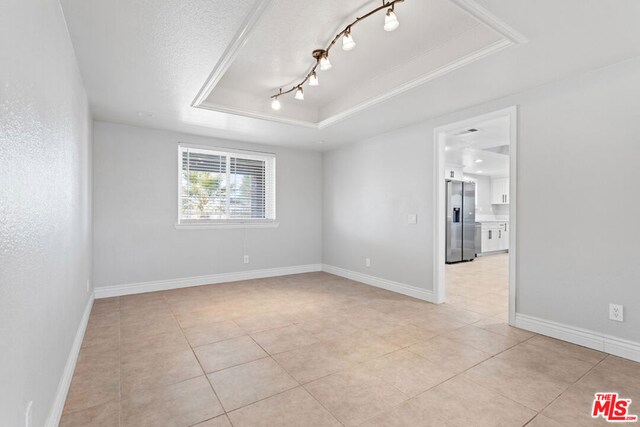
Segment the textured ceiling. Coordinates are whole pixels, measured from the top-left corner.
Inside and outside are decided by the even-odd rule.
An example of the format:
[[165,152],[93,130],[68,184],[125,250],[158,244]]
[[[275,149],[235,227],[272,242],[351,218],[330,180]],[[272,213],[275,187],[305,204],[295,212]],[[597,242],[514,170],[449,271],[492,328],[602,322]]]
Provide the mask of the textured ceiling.
[[[527,37],[530,43],[504,49],[363,110],[344,120],[321,129],[299,126],[222,112],[192,108],[191,103],[259,0],[196,0],[185,2],[174,0],[61,0],[94,116],[98,120],[126,123],[225,138],[314,149],[327,149],[346,142],[375,135],[585,72],[640,55],[640,3],[636,0],[617,0],[613,2],[598,0],[476,0],[476,3]],[[359,47],[350,53],[366,54],[367,37],[355,37]],[[318,33],[327,30],[326,22],[308,23],[309,31]],[[298,1],[307,5],[317,3],[342,4],[342,1],[311,2]],[[288,66],[281,79],[286,83],[292,72]],[[138,111],[152,111],[153,117],[137,116]],[[338,59],[330,73],[341,73]],[[286,28],[296,23],[290,20],[278,23]],[[402,11],[399,5],[400,30],[404,29]],[[349,7],[356,8],[361,3],[348,1]],[[406,0],[405,5],[423,0]],[[467,0],[449,0],[453,3]]]

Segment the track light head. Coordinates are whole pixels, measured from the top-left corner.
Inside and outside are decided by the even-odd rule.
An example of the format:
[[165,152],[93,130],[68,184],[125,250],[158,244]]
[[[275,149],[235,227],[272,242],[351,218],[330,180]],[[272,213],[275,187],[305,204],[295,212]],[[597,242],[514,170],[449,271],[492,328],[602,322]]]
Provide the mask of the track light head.
[[328,54],[326,50],[322,49],[317,49],[312,52],[312,55],[316,60],[318,64],[321,71],[325,71],[329,70],[332,66],[328,58]]
[[319,86],[319,82],[317,74],[314,70],[310,75],[309,80],[309,86]]
[[342,49],[345,51],[349,51],[355,48],[356,44],[351,34],[351,29],[347,30],[343,36],[342,41]]
[[325,52],[322,57],[321,55],[320,62],[320,70],[323,71],[327,71],[332,68],[332,66],[331,62],[330,62],[327,54]]
[[276,111],[280,110],[281,108],[281,104],[277,97],[275,97],[272,102],[271,105],[272,109]]
[[384,31],[390,32],[393,31],[397,29],[399,25],[399,22],[395,13],[393,9],[395,9],[392,7],[387,10],[385,17]]
[[299,86],[296,91],[294,97],[297,100],[304,100],[304,93],[302,87]]

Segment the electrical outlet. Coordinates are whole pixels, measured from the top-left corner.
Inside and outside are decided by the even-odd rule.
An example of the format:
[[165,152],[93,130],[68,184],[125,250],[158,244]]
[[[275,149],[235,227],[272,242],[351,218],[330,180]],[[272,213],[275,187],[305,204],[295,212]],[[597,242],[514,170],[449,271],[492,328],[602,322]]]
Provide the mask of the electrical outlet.
[[365,265],[367,268],[371,267],[371,259],[367,257],[366,259],[365,257]]
[[417,224],[417,214],[409,214],[408,217],[408,224]]
[[86,281],[86,291],[89,292],[90,292],[90,281],[88,278]]
[[614,304],[610,304],[609,307],[609,319],[615,321],[623,322],[623,307],[622,305]]
[[249,263],[249,255],[244,255],[244,263],[247,264]]
[[25,411],[25,427],[31,427],[32,411],[32,409],[33,401],[30,401],[27,406],[26,410]]

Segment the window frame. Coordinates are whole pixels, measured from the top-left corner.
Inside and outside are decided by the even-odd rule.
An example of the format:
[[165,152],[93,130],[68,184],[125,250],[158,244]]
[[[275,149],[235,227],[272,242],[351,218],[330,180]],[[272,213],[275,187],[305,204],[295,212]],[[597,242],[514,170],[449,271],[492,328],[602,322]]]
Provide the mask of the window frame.
[[[178,142],[177,153],[177,220],[175,224],[175,229],[207,229],[230,228],[275,228],[280,226],[277,220],[276,199],[276,157],[275,153],[200,145]],[[265,213],[272,212],[274,218],[238,218],[216,219],[182,219],[182,173],[184,149],[202,150],[214,155],[226,156],[228,164],[230,157],[236,156],[243,159],[265,161]]]

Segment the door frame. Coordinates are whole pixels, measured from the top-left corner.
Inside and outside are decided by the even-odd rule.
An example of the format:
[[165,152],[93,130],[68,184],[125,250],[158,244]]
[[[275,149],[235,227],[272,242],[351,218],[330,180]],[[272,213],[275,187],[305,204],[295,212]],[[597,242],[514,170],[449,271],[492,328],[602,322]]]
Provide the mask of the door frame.
[[510,191],[509,218],[510,235],[509,240],[509,324],[514,325],[515,321],[517,288],[516,283],[517,273],[517,165],[518,109],[516,105],[434,128],[434,204],[434,216],[435,220],[434,231],[433,302],[437,304],[445,303],[445,266],[446,236],[445,211],[446,207],[445,172],[445,139],[443,133],[455,129],[476,124],[480,122],[500,117],[509,116],[510,120],[510,156],[509,187]]

